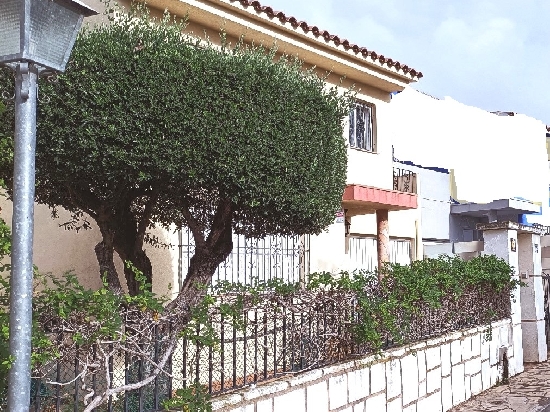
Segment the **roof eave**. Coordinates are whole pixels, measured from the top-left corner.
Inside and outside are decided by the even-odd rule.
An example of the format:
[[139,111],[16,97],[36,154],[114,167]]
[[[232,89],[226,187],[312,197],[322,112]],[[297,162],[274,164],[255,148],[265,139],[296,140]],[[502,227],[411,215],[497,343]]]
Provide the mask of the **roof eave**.
[[245,34],[245,38],[257,44],[275,40],[280,51],[290,55],[296,55],[305,62],[355,81],[389,92],[399,91],[422,77],[422,73],[372,52],[364,58],[364,51],[357,47],[349,47],[349,43],[336,45],[333,39],[327,39],[320,34],[316,35],[311,30],[305,31],[299,26],[295,27],[274,15],[270,16],[264,12],[257,12],[252,6],[243,6],[240,0],[149,0],[148,4],[153,8],[166,9],[180,16],[189,15],[189,20],[215,30],[224,29],[228,36],[238,37]]

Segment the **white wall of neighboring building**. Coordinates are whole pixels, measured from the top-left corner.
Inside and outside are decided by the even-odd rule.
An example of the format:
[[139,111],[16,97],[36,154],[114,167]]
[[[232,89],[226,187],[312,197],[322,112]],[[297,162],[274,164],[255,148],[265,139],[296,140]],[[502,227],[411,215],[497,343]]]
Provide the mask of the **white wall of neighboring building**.
[[449,223],[450,203],[441,201],[422,199],[422,208],[421,212],[422,218],[422,230],[423,238],[435,240],[449,240]]
[[[417,175],[417,189],[419,201],[419,206],[422,238],[426,239],[443,240],[449,240],[450,188],[450,174],[443,172],[396,162],[393,167],[411,171]],[[444,167],[444,165],[435,164],[423,165],[423,166],[438,167]],[[397,213],[409,213],[409,211],[405,211]]]
[[[548,209],[548,189],[550,177],[546,147],[546,126],[539,120],[520,114],[513,116],[498,116],[480,109],[462,104],[448,97],[441,100],[433,98],[408,87],[402,92],[394,96],[388,108],[393,120],[389,125],[392,130],[388,132],[395,149],[395,157],[410,159],[418,164],[427,165],[436,164],[455,171],[458,199],[479,203],[487,203],[497,199],[521,197],[543,204],[543,215],[538,218],[545,224],[550,224]],[[530,221],[538,219],[533,217]]]

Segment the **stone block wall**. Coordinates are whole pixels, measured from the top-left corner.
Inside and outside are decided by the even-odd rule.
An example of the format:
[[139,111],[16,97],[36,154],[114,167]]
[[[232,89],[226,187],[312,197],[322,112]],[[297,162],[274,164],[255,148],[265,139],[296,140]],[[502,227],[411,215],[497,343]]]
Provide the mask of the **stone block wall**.
[[479,327],[458,332],[412,345],[383,352],[381,357],[370,356],[324,368],[317,369],[256,386],[250,386],[240,392],[214,398],[212,410],[222,412],[423,412],[444,412],[498,383],[503,378],[504,366],[508,364],[508,376],[516,375],[511,324],[509,319],[492,324],[492,340],[486,340],[488,327]]

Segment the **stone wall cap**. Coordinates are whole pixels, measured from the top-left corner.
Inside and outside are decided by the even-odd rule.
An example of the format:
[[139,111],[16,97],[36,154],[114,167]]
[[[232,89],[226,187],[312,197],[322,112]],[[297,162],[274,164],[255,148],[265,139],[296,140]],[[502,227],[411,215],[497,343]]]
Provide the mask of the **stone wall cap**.
[[528,233],[542,235],[546,233],[545,229],[538,227],[525,225],[518,223],[510,221],[506,221],[502,222],[480,223],[476,225],[477,230],[481,230],[485,231],[492,230],[500,230],[504,229],[511,230],[516,230],[520,233]]

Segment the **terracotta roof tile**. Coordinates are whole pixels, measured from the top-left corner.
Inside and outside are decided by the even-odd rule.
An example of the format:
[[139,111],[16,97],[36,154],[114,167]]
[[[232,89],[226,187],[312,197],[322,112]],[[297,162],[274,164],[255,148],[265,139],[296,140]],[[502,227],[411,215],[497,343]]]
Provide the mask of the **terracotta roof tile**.
[[295,30],[299,27],[306,33],[311,32],[317,37],[321,36],[328,42],[332,42],[336,46],[343,46],[346,51],[351,49],[356,54],[361,54],[364,59],[370,58],[373,62],[377,62],[383,66],[392,67],[399,72],[400,71],[414,79],[419,79],[423,77],[422,73],[399,62],[386,57],[366,48],[351,43],[346,39],[342,39],[338,36],[332,34],[325,30],[321,30],[316,26],[310,26],[307,22],[298,20],[292,16],[288,16],[284,13],[280,11],[275,11],[272,7],[266,6],[262,6],[260,2],[256,0],[229,0],[231,3],[238,2],[244,7],[253,7],[257,13],[264,13],[270,18],[278,18],[284,24],[289,23]]

